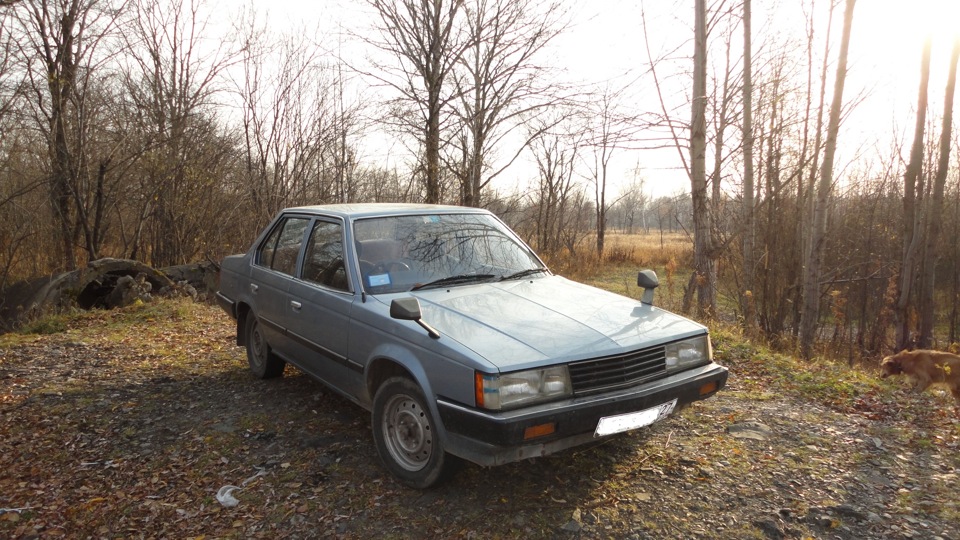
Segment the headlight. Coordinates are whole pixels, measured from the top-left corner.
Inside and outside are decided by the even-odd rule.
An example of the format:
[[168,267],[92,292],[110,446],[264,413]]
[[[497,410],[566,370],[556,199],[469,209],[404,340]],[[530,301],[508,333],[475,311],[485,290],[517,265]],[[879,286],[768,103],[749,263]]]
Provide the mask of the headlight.
[[476,373],[475,382],[477,406],[497,410],[508,409],[572,395],[572,388],[567,366],[554,366],[554,367],[495,375]]
[[680,370],[709,362],[712,355],[710,340],[708,335],[704,335],[698,337],[667,344],[665,347],[666,365],[666,370]]

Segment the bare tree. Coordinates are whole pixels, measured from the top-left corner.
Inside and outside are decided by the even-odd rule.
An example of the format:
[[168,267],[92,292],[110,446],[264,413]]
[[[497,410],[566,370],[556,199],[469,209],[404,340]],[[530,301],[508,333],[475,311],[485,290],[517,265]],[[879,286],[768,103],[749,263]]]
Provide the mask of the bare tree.
[[463,52],[455,78],[458,107],[454,110],[460,122],[462,136],[457,139],[461,143],[452,145],[460,161],[459,166],[451,168],[460,180],[460,203],[469,206],[480,206],[482,190],[513,163],[537,133],[528,133],[525,142],[516,145],[513,153],[496,168],[492,168],[493,154],[503,140],[525,124],[529,125],[530,117],[558,101],[556,90],[546,85],[541,76],[544,69],[534,61],[543,50],[565,27],[563,20],[565,13],[558,2],[551,0],[473,0],[464,3],[467,46]]
[[847,61],[855,0],[846,0],[844,24],[838,61],[833,96],[827,130],[826,144],[817,187],[812,225],[811,243],[804,267],[801,314],[799,334],[801,353],[805,358],[811,358],[819,315],[820,297],[820,283],[826,238],[827,212],[833,187],[833,167],[839,129],[844,87],[847,71]]
[[751,0],[743,0],[743,89],[743,122],[742,129],[744,174],[743,172],[742,226],[743,284],[741,294],[741,311],[744,317],[744,324],[748,329],[756,325],[754,302],[755,286],[755,261],[754,248],[755,242],[753,146],[752,67],[753,58],[752,51],[752,23]]
[[915,299],[913,297],[918,255],[922,240],[920,221],[921,214],[918,208],[918,194],[922,191],[922,187],[918,189],[918,180],[922,184],[921,172],[923,164],[924,137],[926,121],[932,40],[928,37],[923,46],[921,69],[921,76],[918,94],[917,114],[909,161],[904,176],[903,211],[903,248],[897,299],[894,309],[895,321],[895,346],[897,351],[906,348],[910,339],[908,309]]
[[694,227],[694,270],[688,289],[688,296],[695,287],[697,294],[697,315],[702,316],[710,316],[715,313],[717,272],[713,241],[711,206],[708,200],[706,170],[706,116],[707,94],[706,88],[707,68],[707,17],[706,0],[695,0],[694,54],[693,59],[692,114],[690,129],[690,172]]
[[243,77],[236,86],[242,105],[242,126],[244,165],[246,176],[245,189],[257,221],[261,226],[281,208],[315,202],[351,202],[357,186],[350,181],[355,165],[354,150],[348,142],[357,122],[357,107],[344,102],[344,72],[325,61],[319,46],[303,38],[303,30],[290,35],[273,36],[258,24],[252,14],[244,27],[246,45],[242,59]]
[[[89,172],[85,145],[92,126],[84,115],[90,91],[94,84],[93,77],[99,73],[98,65],[105,58],[101,46],[115,28],[116,15],[123,3],[106,0],[25,0],[24,5],[12,11],[19,23],[23,38],[19,43],[19,56],[24,59],[32,98],[33,118],[46,139],[47,146],[50,202],[58,228],[62,268],[73,269],[78,261],[75,248],[84,224],[90,225],[82,201],[83,183]],[[97,257],[97,240],[87,234],[88,253],[91,258]],[[95,203],[101,211],[104,205],[102,188]]]
[[426,196],[426,203],[438,203],[441,199],[440,143],[441,139],[441,117],[449,101],[457,96],[448,93],[448,79],[470,44],[462,35],[458,21],[462,14],[464,3],[460,0],[367,0],[380,17],[381,42],[370,39],[366,42],[392,57],[396,64],[392,65],[375,62],[374,69],[369,74],[399,92],[401,104],[416,110],[413,116],[397,115],[406,129],[418,136],[423,142]]
[[648,232],[648,224],[647,210],[651,199],[645,190],[646,181],[638,165],[633,171],[633,176],[629,184],[622,189],[616,205],[620,219],[620,227],[628,234],[632,234],[639,229]]
[[956,38],[953,46],[945,92],[941,134],[939,144],[939,156],[927,214],[926,240],[922,260],[924,261],[920,293],[920,324],[918,340],[919,349],[932,347],[935,315],[934,287],[935,283],[935,269],[938,258],[937,248],[942,226],[942,218],[945,184],[950,163],[953,106],[956,83],[958,58],[960,58],[960,38]]
[[239,51],[229,40],[210,43],[204,38],[212,19],[201,11],[201,0],[138,0],[131,15],[131,28],[127,35],[131,62],[126,75],[126,88],[131,100],[142,110],[142,128],[145,145],[151,150],[144,154],[143,184],[139,196],[140,211],[129,257],[136,258],[142,253],[141,239],[146,232],[151,232],[148,253],[153,264],[163,266],[188,262],[200,245],[199,231],[207,224],[204,215],[210,211],[197,206],[213,201],[206,193],[215,188],[215,178],[210,174],[227,163],[231,146],[223,144],[211,114],[215,94],[222,91],[221,73],[238,60]]
[[592,151],[585,159],[590,181],[594,188],[596,248],[598,258],[602,258],[607,221],[607,212],[612,204],[607,202],[608,185],[611,181],[610,174],[610,163],[615,152],[633,141],[637,122],[636,118],[621,112],[624,89],[615,90],[607,86],[585,110],[590,119],[588,126],[588,137],[585,143]]
[[[572,120],[576,116],[560,110],[554,117],[541,119],[539,125],[535,124],[528,129],[537,135],[532,140],[531,148],[538,170],[538,183],[532,203],[535,213],[533,220],[534,238],[537,249],[550,254],[557,253],[565,246],[572,254],[584,232],[582,227],[583,189],[577,184],[575,170],[583,142],[583,132],[581,123]],[[545,126],[555,126],[549,130]]]

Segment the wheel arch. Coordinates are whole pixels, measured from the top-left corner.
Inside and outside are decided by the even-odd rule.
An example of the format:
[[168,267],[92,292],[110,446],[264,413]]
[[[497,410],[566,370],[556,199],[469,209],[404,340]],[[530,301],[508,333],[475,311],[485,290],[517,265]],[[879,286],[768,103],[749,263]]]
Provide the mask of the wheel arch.
[[390,358],[384,357],[378,357],[371,362],[367,371],[366,382],[366,389],[371,401],[377,390],[385,381],[393,377],[405,377],[410,379],[422,387],[420,383],[407,367],[396,361]]
[[368,398],[367,402],[372,410],[374,398],[379,387],[386,381],[394,377],[403,377],[408,379],[418,386],[432,415],[442,441],[446,443],[447,433],[440,416],[435,394],[423,366],[412,353],[404,349],[389,352],[394,354],[379,354],[368,364],[365,381]]

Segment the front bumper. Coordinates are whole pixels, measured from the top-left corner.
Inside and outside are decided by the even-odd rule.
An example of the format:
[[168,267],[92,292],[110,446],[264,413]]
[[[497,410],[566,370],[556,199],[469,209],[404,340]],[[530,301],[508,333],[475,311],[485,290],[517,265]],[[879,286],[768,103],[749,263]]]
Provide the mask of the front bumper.
[[[447,449],[450,453],[481,465],[497,465],[552,453],[593,440],[597,424],[601,418],[640,411],[677,399],[677,407],[710,397],[725,385],[728,375],[728,369],[714,363],[682,372],[632,388],[609,393],[578,398],[509,411],[486,411],[443,400],[438,400],[439,414],[447,432]],[[548,436],[524,441],[524,433],[527,428],[553,422],[556,431]],[[716,383],[715,388],[705,394],[700,391],[711,383]]]

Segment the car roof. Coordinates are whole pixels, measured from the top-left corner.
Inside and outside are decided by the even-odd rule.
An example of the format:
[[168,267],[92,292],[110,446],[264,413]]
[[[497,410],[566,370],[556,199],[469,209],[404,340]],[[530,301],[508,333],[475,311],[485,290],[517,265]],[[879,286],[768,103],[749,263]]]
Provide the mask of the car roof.
[[289,213],[293,212],[337,216],[350,220],[362,218],[405,215],[415,215],[427,213],[435,214],[442,213],[477,213],[490,214],[487,210],[478,208],[446,205],[440,205],[405,203],[348,203],[344,204],[317,205],[285,208],[282,213]]

